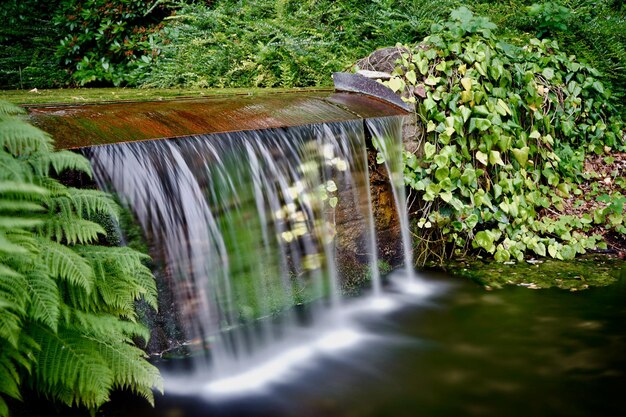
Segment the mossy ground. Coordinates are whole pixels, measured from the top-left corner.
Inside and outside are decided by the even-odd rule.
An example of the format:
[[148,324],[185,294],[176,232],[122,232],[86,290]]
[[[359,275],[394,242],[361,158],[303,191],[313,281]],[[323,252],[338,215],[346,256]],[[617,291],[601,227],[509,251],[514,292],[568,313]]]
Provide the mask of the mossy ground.
[[626,261],[617,257],[597,254],[591,254],[578,258],[573,261],[560,261],[551,259],[533,260],[511,264],[505,264],[477,259],[460,260],[449,264],[444,268],[452,274],[471,279],[488,289],[499,289],[509,285],[514,285],[526,287],[530,289],[557,288],[572,291],[584,290],[589,288],[606,286],[612,284],[622,275],[626,274]]
[[56,103],[63,104],[76,104],[100,102],[137,101],[148,101],[184,98],[219,97],[223,96],[272,94],[299,91],[317,91],[321,88],[217,88],[211,89],[195,88],[143,89],[133,88],[80,88],[76,89],[52,89],[32,91],[22,90],[0,90],[0,99],[19,105],[30,105]]

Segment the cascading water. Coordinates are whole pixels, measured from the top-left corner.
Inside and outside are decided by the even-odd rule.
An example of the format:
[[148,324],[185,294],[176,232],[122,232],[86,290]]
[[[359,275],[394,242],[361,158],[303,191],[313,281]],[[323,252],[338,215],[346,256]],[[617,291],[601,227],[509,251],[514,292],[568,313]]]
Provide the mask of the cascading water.
[[[91,160],[99,186],[115,193],[135,214],[146,235],[163,281],[167,283],[173,299],[174,322],[183,339],[195,352],[192,378],[228,382],[206,386],[214,391],[225,391],[234,384],[240,390],[247,384],[261,384],[265,378],[288,372],[289,363],[301,363],[318,350],[343,347],[355,342],[359,337],[347,324],[341,289],[346,273],[340,264],[346,259],[365,265],[360,274],[369,276],[374,296],[381,296],[381,286],[371,201],[366,144],[367,130],[383,155],[393,185],[396,204],[400,214],[406,269],[412,272],[412,259],[402,184],[401,117],[388,117],[374,120],[344,122],[128,143],[90,147],[85,152]],[[268,365],[260,371],[249,373],[251,359]],[[169,388],[180,389],[182,384],[175,382]]]

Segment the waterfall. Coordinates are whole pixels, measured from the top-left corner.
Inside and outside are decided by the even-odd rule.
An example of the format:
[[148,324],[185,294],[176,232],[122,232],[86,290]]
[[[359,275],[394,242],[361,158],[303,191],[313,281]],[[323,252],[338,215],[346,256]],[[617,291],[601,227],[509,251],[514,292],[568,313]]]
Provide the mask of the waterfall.
[[394,121],[390,121],[385,118],[367,119],[365,122],[371,133],[374,145],[378,150],[383,158],[390,180],[400,225],[404,262],[407,280],[411,282],[416,280],[413,268],[413,253],[412,249],[409,222],[406,203],[406,194],[404,182],[404,168],[402,152],[402,119],[396,117]]
[[[251,358],[268,353],[268,348],[304,336],[304,329],[327,327],[339,329],[321,339],[327,344],[341,346],[356,338],[353,333],[338,326],[344,302],[342,287],[347,280],[359,276],[370,285],[373,296],[380,296],[382,290],[369,180],[366,140],[370,137],[384,155],[401,221],[403,249],[406,269],[412,272],[412,259],[402,181],[401,116],[364,121],[360,120],[251,131],[245,131],[96,146],[85,149],[99,186],[116,194],[133,212],[146,235],[157,269],[156,274],[170,294],[174,305],[161,307],[191,353],[196,374],[210,374],[214,378],[224,378],[245,370]],[[296,349],[287,350],[295,361],[302,361],[306,352]],[[352,262],[355,266],[346,267],[344,262]]]

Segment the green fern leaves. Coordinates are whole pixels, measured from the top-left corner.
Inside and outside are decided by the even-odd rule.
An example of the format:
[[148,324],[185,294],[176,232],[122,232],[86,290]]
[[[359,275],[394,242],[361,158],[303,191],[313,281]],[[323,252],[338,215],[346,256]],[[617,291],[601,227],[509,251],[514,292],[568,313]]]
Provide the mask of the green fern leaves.
[[153,389],[162,389],[160,377],[156,368],[145,360],[145,353],[135,345],[134,339],[141,338],[147,343],[149,330],[137,322],[136,301],[142,299],[156,309],[156,287],[151,271],[143,264],[148,257],[129,248],[94,246],[106,232],[95,220],[105,218],[118,221],[119,208],[110,196],[97,190],[85,190],[67,187],[48,175],[70,169],[91,175],[90,164],[81,155],[66,151],[53,152],[51,137],[20,119],[21,109],[0,101],[0,208],[0,417],[8,416],[9,411],[5,397],[21,399],[20,387],[26,385],[50,398],[72,406],[83,406],[95,410],[107,400],[112,389],[129,389],[153,403]]

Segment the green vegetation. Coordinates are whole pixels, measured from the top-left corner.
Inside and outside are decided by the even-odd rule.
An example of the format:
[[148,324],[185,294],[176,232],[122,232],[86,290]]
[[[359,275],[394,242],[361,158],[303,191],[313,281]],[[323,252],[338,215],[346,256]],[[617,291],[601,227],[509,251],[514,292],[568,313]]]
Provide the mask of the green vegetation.
[[424,36],[432,20],[447,14],[446,1],[434,6],[425,1],[380,1],[366,2],[352,0],[336,1],[328,0],[314,1],[262,0],[253,2],[222,1],[206,4],[190,4],[179,10],[166,27],[166,37],[172,41],[164,50],[163,58],[158,61],[146,78],[145,85],[161,87],[181,85],[208,87],[283,87],[332,85],[330,74],[344,68],[376,48],[402,42],[411,42]]
[[550,259],[511,264],[504,264],[475,259],[471,260],[453,262],[446,266],[450,273],[471,279],[488,289],[499,289],[507,285],[514,285],[534,289],[558,288],[574,292],[591,288],[612,285],[623,274],[625,262],[621,260],[600,255],[586,255],[573,262],[568,262]]
[[56,103],[77,104],[114,101],[157,101],[169,99],[213,97],[272,94],[299,91],[317,91],[317,88],[288,89],[284,88],[266,88],[262,89],[236,88],[207,89],[197,88],[139,89],[135,88],[77,88],[73,89],[61,89],[39,90],[35,92],[29,92],[20,90],[4,91],[0,92],[0,99],[19,105],[30,105]]
[[62,36],[60,43],[57,48],[56,53],[62,64],[70,73],[73,81],[80,85],[96,82],[118,86],[122,84],[136,84],[148,67],[159,55],[161,45],[168,41],[161,39],[162,19],[170,13],[161,1],[141,0],[62,0],[55,13],[54,22]]
[[497,34],[517,45],[525,44],[533,36],[554,38],[566,54],[578,56],[579,61],[597,69],[613,88],[615,101],[623,113],[625,108],[621,103],[626,94],[626,5],[618,0],[560,0],[543,2],[535,0],[447,0],[436,2],[423,0],[329,1],[260,0],[256,1],[217,0],[212,2],[132,0],[55,0],[43,3],[37,0],[9,0],[0,12],[4,24],[0,32],[0,88],[47,88],[65,85],[93,85],[233,87],[275,86],[296,87],[330,85],[330,72],[344,69],[375,49],[402,43],[414,43],[429,34],[431,24],[444,18],[455,8],[465,5],[478,15],[485,16],[498,25]]
[[449,21],[433,25],[430,35],[411,53],[404,54],[391,79],[385,83],[393,90],[404,93],[406,102],[417,103],[418,123],[424,126],[421,147],[424,155],[406,153],[405,182],[416,191],[423,201],[416,224],[423,263],[430,254],[445,260],[450,252],[460,256],[472,248],[492,254],[497,261],[522,260],[529,254],[568,260],[603,245],[601,236],[592,232],[595,225],[604,225],[608,216],[613,216],[607,226],[619,234],[624,232],[623,200],[624,180],[615,174],[619,188],[601,197],[604,204],[592,212],[565,216],[563,202],[573,194],[583,194],[578,184],[592,176],[584,173],[585,154],[590,153],[610,155],[613,150],[625,150],[623,124],[607,101],[608,95],[597,71],[563,54],[555,41],[532,39],[522,48],[504,42],[494,34],[496,27],[490,20],[463,7],[453,11]]
[[131,249],[99,245],[104,239],[105,229],[93,219],[118,217],[118,207],[108,195],[98,191],[72,188],[62,184],[53,177],[67,170],[91,174],[87,159],[68,151],[53,151],[51,138],[43,132],[24,122],[19,115],[23,111],[5,102],[0,102],[0,224],[0,387],[0,416],[8,416],[7,397],[20,400],[22,389],[29,388],[49,398],[71,406],[83,406],[95,411],[107,400],[113,389],[129,389],[152,401],[152,388],[160,388],[161,381],[157,369],[145,360],[145,354],[133,341],[149,338],[148,330],[138,322],[135,304],[140,298],[156,309],[156,288],[152,273],[141,263],[148,257]]
[[0,67],[0,89],[7,89],[58,88],[64,86],[69,80],[68,74],[55,57],[55,52],[60,40],[60,35],[51,18],[59,4],[59,0],[51,0],[44,2],[36,0],[4,0],[0,9]]

